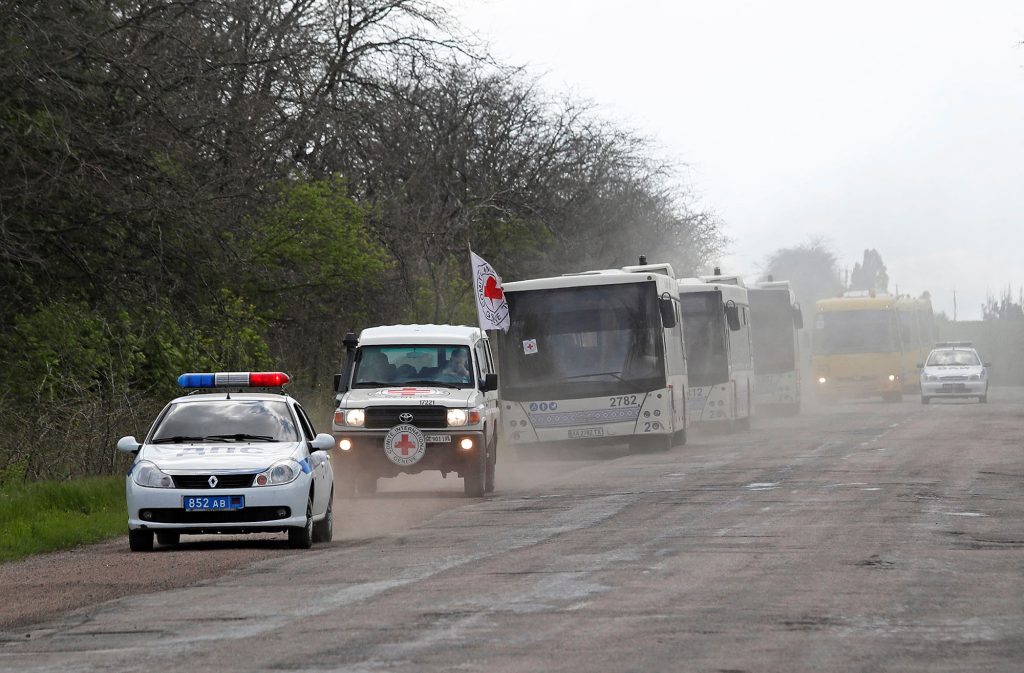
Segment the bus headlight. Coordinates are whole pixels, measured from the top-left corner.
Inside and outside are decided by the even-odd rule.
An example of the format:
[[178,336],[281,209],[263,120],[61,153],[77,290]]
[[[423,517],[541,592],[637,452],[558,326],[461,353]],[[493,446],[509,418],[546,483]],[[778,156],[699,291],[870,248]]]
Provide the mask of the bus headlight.
[[819,377],[818,379],[818,383],[820,384],[824,384],[828,382],[827,381],[826,377]]
[[898,377],[894,374],[890,374],[888,377],[888,379],[891,383],[892,382],[896,381]]

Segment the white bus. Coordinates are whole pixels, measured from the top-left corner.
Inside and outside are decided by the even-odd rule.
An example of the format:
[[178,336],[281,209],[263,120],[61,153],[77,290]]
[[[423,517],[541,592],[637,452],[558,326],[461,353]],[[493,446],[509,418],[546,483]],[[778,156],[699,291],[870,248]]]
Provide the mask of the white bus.
[[754,387],[754,405],[756,409],[769,408],[785,414],[799,414],[801,399],[801,382],[799,340],[799,330],[803,328],[802,312],[794,297],[789,281],[765,281],[747,289],[754,326],[753,333],[755,382]]
[[753,396],[753,356],[750,311],[747,290],[739,276],[721,276],[716,270],[716,275],[678,280],[688,365],[688,404],[691,420],[695,423],[728,425],[745,429],[749,427]]
[[628,444],[632,450],[665,450],[686,442],[686,361],[674,277],[641,267],[631,267],[627,270],[605,270],[503,284],[512,322],[508,333],[500,334],[499,363],[503,437],[508,446],[567,444]]

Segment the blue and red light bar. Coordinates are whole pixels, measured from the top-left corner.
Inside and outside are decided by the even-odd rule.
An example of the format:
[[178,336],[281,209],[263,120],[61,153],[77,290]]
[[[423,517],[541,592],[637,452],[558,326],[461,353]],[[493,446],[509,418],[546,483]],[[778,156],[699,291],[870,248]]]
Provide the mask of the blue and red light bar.
[[219,372],[217,373],[186,373],[178,377],[178,384],[183,388],[194,388],[249,387],[270,388],[281,387],[288,383],[290,379],[286,373],[280,372]]

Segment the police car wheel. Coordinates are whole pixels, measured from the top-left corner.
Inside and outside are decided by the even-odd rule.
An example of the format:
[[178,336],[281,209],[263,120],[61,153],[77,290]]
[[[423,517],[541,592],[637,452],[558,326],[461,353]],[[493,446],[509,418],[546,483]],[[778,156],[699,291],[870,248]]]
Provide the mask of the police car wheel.
[[313,524],[313,542],[330,542],[333,537],[333,507],[334,491],[332,489],[328,502],[326,513],[323,519]]
[[154,539],[153,532],[149,530],[139,529],[129,530],[129,546],[132,552],[137,552],[152,551],[154,546]]
[[177,545],[180,540],[180,534],[175,532],[156,532],[156,538],[157,542],[162,545]]
[[308,497],[306,511],[306,524],[301,527],[293,527],[288,530],[288,539],[290,547],[296,549],[307,549],[312,546],[313,538],[312,499]]

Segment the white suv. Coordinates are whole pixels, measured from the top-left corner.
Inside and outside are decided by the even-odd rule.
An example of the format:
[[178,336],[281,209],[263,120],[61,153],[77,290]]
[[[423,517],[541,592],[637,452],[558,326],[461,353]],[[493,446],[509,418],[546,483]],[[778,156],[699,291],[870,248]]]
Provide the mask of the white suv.
[[341,476],[351,491],[367,494],[375,492],[378,478],[431,470],[457,474],[463,478],[465,495],[475,498],[493,490],[499,419],[497,380],[486,332],[476,327],[441,325],[395,325],[364,329],[357,340],[352,333],[344,339],[348,354],[342,375],[336,376],[337,406],[333,425]]
[[926,405],[934,398],[960,398],[977,397],[980,403],[987,403],[988,383],[988,369],[991,365],[982,361],[970,342],[946,342],[937,344],[923,364],[918,365],[921,370],[921,402]]

